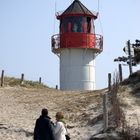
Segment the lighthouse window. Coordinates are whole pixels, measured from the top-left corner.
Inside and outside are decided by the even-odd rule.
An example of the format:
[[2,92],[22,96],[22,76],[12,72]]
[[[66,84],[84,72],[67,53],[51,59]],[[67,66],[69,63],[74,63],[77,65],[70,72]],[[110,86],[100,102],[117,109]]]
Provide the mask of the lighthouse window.
[[81,17],[74,16],[76,17],[65,17],[65,18],[61,20],[61,24],[60,26],[61,32],[72,32],[87,33],[94,33],[94,25],[92,20],[91,17],[85,17],[79,16]]
[[91,18],[89,17],[87,17],[87,32],[90,33],[91,29],[91,23],[90,25],[91,21]]
[[72,20],[72,32],[79,32],[83,33],[84,31],[84,23],[86,19],[84,18],[86,17],[73,17]]
[[68,28],[69,18],[64,18],[66,19],[62,19],[61,24],[61,28],[60,26],[61,32],[68,32]]
[[86,34],[87,33],[94,33],[94,23],[92,19],[90,18],[92,17],[87,17],[86,20],[84,28]]
[[83,17],[66,17],[60,21],[60,29],[61,31],[59,32],[84,32],[83,23]]
[[95,33],[95,29],[94,22],[95,21],[91,20],[91,33]]
[[78,32],[78,24],[77,23],[73,23],[72,28],[72,32]]

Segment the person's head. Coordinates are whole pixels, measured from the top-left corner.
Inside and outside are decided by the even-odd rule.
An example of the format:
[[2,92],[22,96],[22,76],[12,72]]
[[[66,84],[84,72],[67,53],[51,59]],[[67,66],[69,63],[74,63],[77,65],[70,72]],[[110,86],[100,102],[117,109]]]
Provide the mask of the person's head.
[[48,116],[48,110],[45,108],[43,108],[41,112],[41,115],[44,116]]
[[57,112],[56,115],[56,120],[58,121],[64,119],[64,113],[62,112]]

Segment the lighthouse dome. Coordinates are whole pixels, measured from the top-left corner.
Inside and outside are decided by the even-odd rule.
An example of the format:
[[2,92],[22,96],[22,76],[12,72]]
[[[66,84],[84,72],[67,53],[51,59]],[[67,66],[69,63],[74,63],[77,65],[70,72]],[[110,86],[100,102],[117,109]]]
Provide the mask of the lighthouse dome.
[[59,19],[66,16],[70,16],[79,15],[93,17],[95,20],[97,17],[97,13],[94,13],[89,10],[78,0],[74,0],[73,2],[63,13],[59,14],[58,14],[57,18]]

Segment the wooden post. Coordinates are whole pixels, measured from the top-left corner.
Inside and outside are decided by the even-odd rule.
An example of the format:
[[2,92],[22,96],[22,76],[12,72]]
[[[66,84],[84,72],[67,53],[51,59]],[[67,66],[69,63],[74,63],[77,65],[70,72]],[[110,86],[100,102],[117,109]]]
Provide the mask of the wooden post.
[[109,73],[108,76],[108,91],[111,91],[111,73]]
[[127,43],[128,50],[129,60],[129,68],[130,74],[131,76],[133,72],[132,67],[132,60],[131,47],[130,40],[128,40]]
[[108,98],[107,94],[104,94],[103,97],[103,113],[104,127],[104,133],[108,128],[108,109],[107,108]]
[[41,77],[39,77],[39,84],[43,83],[41,81]]
[[21,85],[24,84],[24,74],[22,72],[21,77],[21,82],[20,83]]
[[123,79],[122,76],[122,67],[120,63],[119,65],[119,79],[121,83]]
[[1,87],[5,86],[4,85],[4,70],[2,70],[1,77]]
[[56,85],[56,89],[58,89],[58,85]]

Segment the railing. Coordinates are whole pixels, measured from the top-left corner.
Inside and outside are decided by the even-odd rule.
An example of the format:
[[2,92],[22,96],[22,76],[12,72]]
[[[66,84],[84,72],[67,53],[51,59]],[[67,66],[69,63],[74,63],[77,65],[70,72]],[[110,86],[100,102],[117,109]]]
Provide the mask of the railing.
[[95,48],[100,49],[98,50],[103,51],[103,36],[102,36],[98,34],[96,34],[96,44]]
[[54,35],[53,35],[51,39],[52,45],[52,50],[53,52],[58,49],[60,48],[60,35],[58,34]]
[[[100,52],[99,53],[103,51],[103,36],[99,35],[100,34],[95,34],[95,46],[92,46],[94,47],[90,49],[95,49],[98,51],[96,52]],[[53,35],[51,40],[52,42],[52,50],[53,52],[57,52],[60,48],[60,34],[55,34],[57,35]],[[64,47],[67,48],[67,47],[68,46]],[[86,46],[85,48],[87,48]]]

